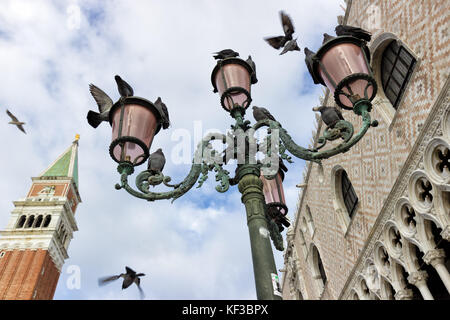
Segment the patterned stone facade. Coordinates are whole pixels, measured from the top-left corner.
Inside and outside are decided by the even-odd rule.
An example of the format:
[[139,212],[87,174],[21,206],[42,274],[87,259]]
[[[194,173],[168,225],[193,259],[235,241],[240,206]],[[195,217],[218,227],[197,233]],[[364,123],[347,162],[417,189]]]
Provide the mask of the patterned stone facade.
[[[303,189],[300,195],[295,221],[287,237],[288,243],[285,255],[285,270],[282,281],[284,299],[391,299],[410,299],[417,293],[425,299],[431,298],[425,279],[420,282],[419,262],[432,263],[426,259],[436,254],[436,244],[433,240],[432,230],[438,229],[443,240],[449,240],[450,226],[450,172],[444,167],[443,173],[437,169],[449,151],[450,137],[449,71],[450,67],[450,2],[434,0],[415,1],[399,0],[359,0],[347,2],[346,16],[337,18],[349,25],[359,26],[373,33],[370,46],[375,77],[379,83],[382,51],[390,41],[398,40],[417,61],[397,109],[393,108],[383,92],[382,85],[378,83],[379,91],[373,105],[372,118],[379,120],[379,126],[370,129],[360,142],[346,153],[323,161],[324,181],[320,182],[317,166],[308,164],[304,174]],[[350,220],[340,199],[336,175],[342,169],[346,171],[359,199],[357,211]],[[448,255],[434,268],[449,292]],[[353,112],[344,111],[344,117],[357,126],[362,122]],[[321,102],[326,105],[334,105],[333,97],[326,94]],[[317,268],[319,261],[323,266],[327,281],[323,280]],[[319,123],[316,138],[323,132],[323,126]],[[308,217],[312,216],[314,231],[309,226]],[[424,198],[428,189],[430,196]]]

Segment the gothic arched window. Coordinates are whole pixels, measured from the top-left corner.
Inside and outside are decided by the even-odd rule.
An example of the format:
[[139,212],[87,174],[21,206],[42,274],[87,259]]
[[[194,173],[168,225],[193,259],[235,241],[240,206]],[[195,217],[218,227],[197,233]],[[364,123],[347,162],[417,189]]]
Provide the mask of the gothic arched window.
[[397,109],[402,95],[416,63],[416,59],[411,54],[399,41],[394,40],[386,47],[382,54],[381,67],[381,79],[384,92],[386,96],[396,110]]
[[356,209],[358,201],[358,198],[352,185],[345,170],[342,170],[341,177],[341,187],[343,200],[349,216],[351,218],[353,215]]
[[313,276],[316,280],[320,282],[319,287],[320,285],[320,291],[321,293],[327,281],[327,277],[326,274],[320,254],[316,246],[313,243],[312,248],[312,258]]

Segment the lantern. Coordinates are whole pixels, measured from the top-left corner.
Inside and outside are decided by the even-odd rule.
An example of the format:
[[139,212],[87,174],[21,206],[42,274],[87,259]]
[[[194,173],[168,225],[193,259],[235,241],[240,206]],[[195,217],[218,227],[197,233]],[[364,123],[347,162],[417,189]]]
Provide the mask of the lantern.
[[252,67],[245,61],[239,58],[233,58],[227,58],[222,60],[218,60],[217,64],[213,70],[211,77],[211,81],[214,88],[214,92],[219,92],[221,99],[221,105],[225,110],[230,111],[236,107],[248,108],[251,102],[250,88],[253,83],[251,79],[251,75],[253,71]]
[[263,192],[265,199],[268,214],[269,218],[274,220],[277,224],[281,232],[284,229],[282,225],[289,227],[290,224],[286,216],[288,211],[286,204],[284,193],[283,185],[284,177],[284,172],[288,170],[283,163],[280,158],[280,165],[279,169],[277,173],[273,179],[268,179],[261,174],[260,178],[263,184]]
[[341,107],[345,109],[352,110],[357,101],[363,99],[371,101],[376,96],[377,86],[369,62],[370,54],[365,42],[363,40],[350,36],[341,36],[337,37],[330,37],[331,39],[325,42],[315,55],[314,59],[313,68],[314,78],[319,79],[319,82],[326,86],[334,96],[336,103]]
[[135,167],[146,161],[149,156],[149,152],[154,136],[158,133],[161,128],[161,115],[151,101],[135,96],[123,98],[114,104],[110,111],[109,120],[112,127],[112,142],[110,146],[110,154],[114,161],[119,163],[124,161],[131,162]]

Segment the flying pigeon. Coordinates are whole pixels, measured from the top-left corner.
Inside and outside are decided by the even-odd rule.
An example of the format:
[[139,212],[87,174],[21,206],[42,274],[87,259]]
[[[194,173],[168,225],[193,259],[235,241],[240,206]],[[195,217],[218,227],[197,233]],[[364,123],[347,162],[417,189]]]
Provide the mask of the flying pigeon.
[[299,47],[298,48],[297,39],[293,39],[286,43],[280,55],[284,54],[289,51],[301,51]]
[[120,278],[124,278],[122,285],[122,290],[128,288],[132,283],[136,284],[140,292],[141,299],[145,298],[144,297],[144,293],[141,287],[140,286],[140,277],[146,275],[143,273],[137,273],[133,270],[130,268],[126,266],[125,269],[126,269],[126,273],[122,273],[119,275],[110,276],[106,277],[99,278],[98,281],[99,286],[102,286]]
[[234,51],[235,50],[229,49],[225,49],[218,52],[213,53],[216,54],[214,57],[216,60],[228,58],[235,57],[239,56],[239,53]]
[[19,129],[26,134],[25,129],[24,131],[23,125],[26,123],[20,121],[8,110],[6,110],[6,112],[11,119],[13,120],[8,123],[11,124],[16,125],[18,129]]
[[254,61],[252,59],[250,55],[249,55],[247,60],[246,61],[251,67],[253,71],[251,75],[251,83],[254,84],[258,82],[256,75],[256,65]]
[[266,108],[262,107],[253,106],[253,115],[255,120],[258,121],[269,119],[275,121],[277,121],[276,120]]
[[307,47],[304,48],[305,56],[305,63],[311,76],[312,77],[315,84],[319,84],[321,82],[314,76],[313,69],[313,55],[315,55],[315,53],[307,48]]
[[91,110],[88,112],[87,117],[88,123],[94,128],[98,127],[102,121],[109,121],[109,112],[113,104],[112,99],[103,91],[99,88],[92,84],[90,84],[89,87],[90,92],[93,97],[98,105],[99,113]]
[[162,101],[160,97],[158,97],[154,104],[155,106],[158,110],[161,115],[162,119],[162,124],[164,130],[170,126],[170,122],[169,117],[168,110],[166,106]]
[[267,37],[263,39],[268,42],[269,45],[278,50],[282,47],[284,47],[287,42],[293,39],[292,36],[295,30],[292,21],[288,15],[284,12],[280,10],[280,16],[283,29],[285,36]]
[[165,165],[166,161],[164,153],[163,153],[161,147],[154,152],[155,153],[150,154],[148,162],[148,169],[152,174],[156,174],[161,173]]
[[345,120],[340,110],[335,107],[321,106],[319,107],[315,107],[311,110],[320,112],[322,120],[328,127],[333,128],[338,121],[341,120]]
[[340,25],[336,26],[335,31],[337,36],[352,36],[370,43],[371,37],[371,33],[365,30],[358,27],[355,27],[347,25]]
[[122,98],[135,95],[134,94],[134,92],[131,86],[119,76],[117,75],[116,74],[115,78],[117,85],[119,93],[120,94]]

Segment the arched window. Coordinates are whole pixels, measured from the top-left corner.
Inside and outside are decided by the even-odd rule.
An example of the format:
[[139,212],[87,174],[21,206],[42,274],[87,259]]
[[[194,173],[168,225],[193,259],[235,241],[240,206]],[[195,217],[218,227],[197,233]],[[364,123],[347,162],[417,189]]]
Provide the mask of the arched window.
[[28,217],[25,227],[26,228],[31,228],[33,224],[35,218],[34,215],[30,215],[32,216]]
[[416,63],[416,59],[409,52],[399,41],[395,40],[390,42],[383,52],[381,64],[381,79],[384,92],[386,96],[396,110],[397,109],[402,95]]
[[358,198],[352,185],[345,170],[342,170],[341,177],[341,187],[343,200],[349,216],[351,219],[356,209],[358,202]]
[[36,220],[35,226],[33,227],[39,228],[41,226],[43,219],[43,215],[39,215]]
[[322,293],[324,288],[327,281],[327,278],[320,254],[317,248],[313,243],[311,248],[312,252],[312,261],[311,259],[312,265],[312,269],[313,277],[316,281],[319,292],[319,296]]
[[44,228],[49,226],[51,219],[51,215],[47,215],[44,220],[43,226]]
[[311,236],[313,236],[315,231],[315,227],[311,212],[310,208],[307,204],[306,207],[306,214],[305,212],[306,217],[307,225],[309,229]]
[[22,215],[19,219],[17,223],[16,229],[17,228],[22,228],[24,225],[26,220],[26,216],[24,215]]

